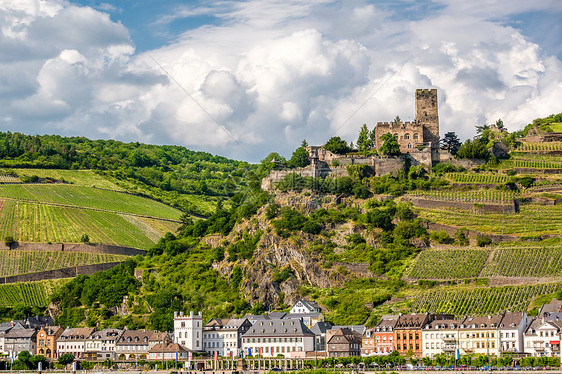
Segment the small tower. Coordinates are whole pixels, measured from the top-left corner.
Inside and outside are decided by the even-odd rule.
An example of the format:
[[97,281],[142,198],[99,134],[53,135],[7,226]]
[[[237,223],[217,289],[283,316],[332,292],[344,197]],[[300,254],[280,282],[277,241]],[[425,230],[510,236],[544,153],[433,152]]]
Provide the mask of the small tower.
[[415,118],[417,123],[423,126],[423,139],[425,143],[431,143],[432,149],[437,149],[439,146],[439,121],[438,112],[437,89],[417,89],[415,95]]
[[196,316],[192,310],[188,316],[181,312],[180,313],[174,312],[174,342],[194,351],[199,351],[203,349],[202,340],[203,325],[202,322],[202,312],[199,312]]

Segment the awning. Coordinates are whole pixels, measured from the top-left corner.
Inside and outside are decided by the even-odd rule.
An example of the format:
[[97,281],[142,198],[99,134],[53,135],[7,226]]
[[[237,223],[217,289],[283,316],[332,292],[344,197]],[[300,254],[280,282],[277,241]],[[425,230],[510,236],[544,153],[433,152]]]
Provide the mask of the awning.
[[560,341],[550,341],[549,343],[552,345],[559,345],[560,343]]

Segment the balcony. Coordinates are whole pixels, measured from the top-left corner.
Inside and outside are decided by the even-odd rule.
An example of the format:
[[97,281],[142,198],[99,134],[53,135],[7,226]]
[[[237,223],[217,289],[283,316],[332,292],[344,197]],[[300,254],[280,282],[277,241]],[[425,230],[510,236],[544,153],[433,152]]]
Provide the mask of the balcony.
[[454,345],[446,345],[442,348],[443,350],[443,351],[447,352],[451,352],[456,350],[456,346]]
[[445,336],[441,339],[445,342],[456,342],[456,338],[453,336]]

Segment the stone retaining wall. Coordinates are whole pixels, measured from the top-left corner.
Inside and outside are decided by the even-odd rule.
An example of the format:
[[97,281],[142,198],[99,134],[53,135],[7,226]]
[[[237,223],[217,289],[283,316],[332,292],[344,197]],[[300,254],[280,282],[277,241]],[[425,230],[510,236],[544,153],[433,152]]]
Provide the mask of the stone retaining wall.
[[44,280],[52,279],[69,278],[74,277],[80,274],[91,275],[96,272],[110,269],[115,266],[120,264],[123,262],[113,262],[107,263],[80,266],[56,269],[48,271],[38,272],[5,277],[0,277],[0,284],[22,282],[26,282]]
[[146,255],[146,251],[128,247],[100,244],[93,244],[73,243],[69,244],[61,243],[48,244],[44,243],[15,243],[11,248],[7,247],[3,242],[0,245],[0,250],[38,251],[56,252],[60,251],[69,252],[96,253],[104,254],[127,255],[127,256]]

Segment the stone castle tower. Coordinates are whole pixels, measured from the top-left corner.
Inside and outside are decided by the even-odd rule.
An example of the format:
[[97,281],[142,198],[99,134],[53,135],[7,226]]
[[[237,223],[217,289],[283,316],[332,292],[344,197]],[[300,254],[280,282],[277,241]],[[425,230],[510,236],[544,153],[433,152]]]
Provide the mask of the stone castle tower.
[[438,114],[437,89],[417,89],[415,95],[415,122],[423,126],[423,142],[432,144],[432,149],[436,149],[439,148],[439,119]]

